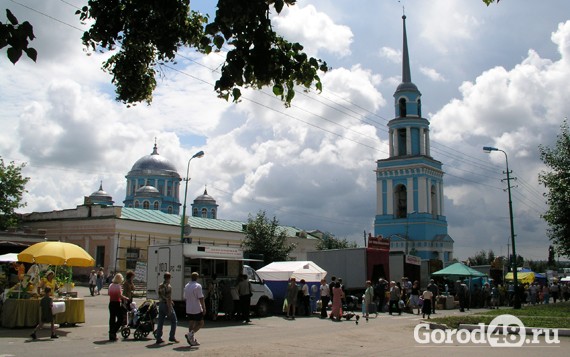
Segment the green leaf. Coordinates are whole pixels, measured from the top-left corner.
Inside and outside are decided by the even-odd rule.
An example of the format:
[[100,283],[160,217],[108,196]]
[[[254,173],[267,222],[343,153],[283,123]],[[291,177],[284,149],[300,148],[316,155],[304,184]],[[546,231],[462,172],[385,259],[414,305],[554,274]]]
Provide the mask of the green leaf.
[[283,94],[283,86],[281,84],[277,84],[273,86],[273,92],[275,96],[282,96]]
[[284,1],[282,0],[276,0],[274,5],[277,12],[278,13],[280,13],[282,10],[284,6]]
[[18,25],[18,21],[17,19],[12,13],[9,9],[6,9],[6,11],[7,17],[11,24],[14,25]]
[[222,36],[218,35],[215,35],[213,41],[215,46],[220,50],[224,43],[224,38]]
[[12,47],[7,49],[7,55],[10,61],[14,64],[18,61],[22,54],[22,50],[17,48]]
[[34,61],[35,62],[36,62],[37,56],[37,51],[33,48],[26,48],[24,50],[28,57]]

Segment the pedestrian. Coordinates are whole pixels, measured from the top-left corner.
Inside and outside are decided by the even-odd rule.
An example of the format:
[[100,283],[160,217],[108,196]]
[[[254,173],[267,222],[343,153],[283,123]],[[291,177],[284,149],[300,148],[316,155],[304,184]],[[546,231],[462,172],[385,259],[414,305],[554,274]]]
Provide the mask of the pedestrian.
[[[490,301],[490,308],[493,309],[499,309],[499,291],[496,285],[494,283],[490,291],[491,300]],[[536,296],[535,294],[535,298],[536,300]]]
[[[419,316],[420,312],[419,300],[420,294],[419,281],[415,280],[410,290],[410,294],[409,305],[411,309],[413,314],[415,308],[417,308],[417,313]],[[431,305],[431,298],[430,300],[430,305]],[[431,310],[431,306],[430,306],[430,310]],[[431,311],[430,312],[431,315]]]
[[97,295],[100,295],[100,293],[103,288],[104,278],[105,280],[104,272],[102,267],[100,267],[97,273],[96,283],[97,287]]
[[220,292],[217,279],[217,275],[214,273],[210,282],[208,286],[208,296],[210,304],[209,310],[212,320],[217,320],[218,311],[220,303]]
[[321,318],[327,318],[327,312],[328,304],[330,300],[330,288],[325,279],[323,279],[325,278],[321,279],[320,291],[321,303]]
[[436,307],[437,297],[439,294],[439,290],[438,286],[435,282],[434,279],[431,279],[429,285],[428,283],[427,289],[431,291],[433,296],[432,297],[431,303],[432,313],[435,314],[436,312]]
[[44,295],[40,302],[41,316],[40,321],[33,331],[31,335],[33,340],[37,339],[36,333],[39,329],[43,328],[44,323],[50,323],[51,327],[51,339],[57,339],[58,337],[55,332],[54,317],[52,311],[53,304],[53,300],[50,295],[51,295],[51,287],[45,287],[44,291]]
[[301,279],[300,282],[301,286],[302,298],[302,304],[305,317],[306,316],[310,316],[310,297],[308,285],[304,279]]
[[127,304],[130,305],[133,301],[135,286],[133,280],[135,275],[133,271],[129,270],[126,274],[125,276],[125,280],[123,284],[123,295],[127,297],[128,299]]
[[464,283],[460,280],[458,280],[457,283],[458,288],[457,289],[456,295],[459,302],[460,308],[460,312],[465,312],[466,303],[467,303],[468,290],[466,284]]
[[341,283],[337,281],[332,289],[333,293],[332,295],[333,297],[332,309],[331,314],[331,319],[335,320],[335,317],[337,321],[340,321],[342,317],[342,302],[345,297],[344,293],[341,286]]
[[310,296],[311,314],[318,312],[317,311],[317,294],[319,290],[319,287],[316,285],[318,284],[312,284],[310,288]]
[[121,305],[122,301],[127,299],[122,293],[121,285],[123,282],[123,278],[122,274],[118,273],[114,277],[108,289],[109,301],[109,341],[117,341],[117,333],[124,321],[125,317],[125,311]]
[[250,317],[249,319],[250,312],[251,298],[253,294],[251,284],[247,275],[246,274],[242,274],[239,282],[237,286],[239,297],[239,314],[241,318],[242,322],[247,323],[251,322]]
[[431,302],[433,298],[433,293],[429,290],[426,289],[423,293],[422,295],[424,302],[422,307],[423,319],[427,313],[427,318],[430,319],[431,312],[432,310],[431,306]]
[[385,312],[386,298],[387,282],[382,276],[378,281],[377,285],[375,287],[375,294],[377,302],[377,306],[378,312],[383,313]]
[[295,277],[291,277],[287,289],[286,299],[287,303],[287,318],[290,318],[295,319],[296,306],[297,302],[298,290],[299,292],[298,287],[296,284],[296,279]]
[[543,303],[545,304],[549,304],[550,296],[550,289],[548,283],[547,283],[543,286],[542,290],[543,298]]
[[172,288],[170,284],[171,277],[171,273],[165,272],[163,278],[163,282],[158,286],[159,307],[157,328],[155,332],[156,344],[160,344],[164,342],[162,339],[163,331],[163,326],[165,318],[169,318],[171,322],[169,341],[175,343],[179,342],[175,336],[177,324],[177,317],[174,309],[174,305],[172,299]]
[[553,303],[556,303],[559,297],[559,293],[560,289],[559,288],[558,282],[556,279],[550,287],[550,294],[553,300]]
[[95,270],[92,270],[89,276],[89,287],[90,295],[93,296],[95,295],[95,291],[97,282],[97,275]]
[[333,299],[333,287],[337,286],[336,285],[336,277],[334,276],[331,277],[331,282],[329,283],[330,295],[330,301],[334,300]]
[[202,286],[197,282],[199,275],[197,272],[192,272],[191,277],[191,281],[187,283],[184,289],[184,298],[186,302],[186,311],[189,321],[189,332],[185,335],[186,339],[190,346],[196,346],[200,345],[195,337],[196,333],[204,326],[204,317],[206,313],[206,309]]
[[392,315],[394,305],[396,308],[396,313],[397,311],[400,316],[401,314],[401,310],[399,306],[399,301],[401,298],[401,291],[399,287],[397,286],[395,281],[391,281],[390,284],[389,297],[390,295],[389,304],[389,314]]
[[372,303],[374,302],[374,289],[372,286],[372,284],[370,280],[366,281],[366,289],[364,295],[364,299],[363,303],[365,307],[364,312],[365,310],[365,316],[367,323],[369,320],[369,315]]

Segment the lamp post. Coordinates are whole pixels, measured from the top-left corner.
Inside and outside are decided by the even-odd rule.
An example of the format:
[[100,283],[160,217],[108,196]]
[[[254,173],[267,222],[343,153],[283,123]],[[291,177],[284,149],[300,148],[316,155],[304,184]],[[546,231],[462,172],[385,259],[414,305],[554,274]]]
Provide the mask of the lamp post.
[[513,216],[512,202],[511,191],[511,186],[510,182],[511,178],[508,163],[508,157],[506,152],[500,149],[493,147],[489,147],[487,146],[482,148],[485,152],[489,153],[493,151],[498,151],[502,152],[505,156],[506,164],[506,174],[508,197],[511,238],[512,249],[513,263],[512,261],[513,273],[514,296],[513,307],[515,309],[520,309],[521,305],[518,288],[517,270],[516,261],[517,259],[515,245],[515,238]]
[[187,171],[187,173],[185,181],[186,181],[185,185],[183,209],[180,226],[181,226],[180,238],[180,242],[183,243],[185,242],[184,235],[184,227],[186,211],[186,203],[187,197],[188,181],[190,180],[189,175],[189,170],[190,162],[195,158],[200,158],[204,156],[204,151],[200,151],[196,153],[188,160]]

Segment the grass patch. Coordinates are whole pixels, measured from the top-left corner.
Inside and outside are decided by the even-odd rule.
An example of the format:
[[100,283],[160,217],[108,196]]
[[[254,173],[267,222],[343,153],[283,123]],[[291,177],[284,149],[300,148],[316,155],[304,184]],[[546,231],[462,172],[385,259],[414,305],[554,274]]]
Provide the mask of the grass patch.
[[570,302],[562,302],[564,303],[530,306],[525,306],[518,310],[510,308],[504,308],[496,310],[490,310],[474,314],[459,316],[452,316],[432,318],[433,322],[445,324],[451,328],[458,328],[459,324],[476,324],[480,323],[489,324],[496,316],[504,314],[510,314],[519,318],[526,327],[561,328],[570,328]]

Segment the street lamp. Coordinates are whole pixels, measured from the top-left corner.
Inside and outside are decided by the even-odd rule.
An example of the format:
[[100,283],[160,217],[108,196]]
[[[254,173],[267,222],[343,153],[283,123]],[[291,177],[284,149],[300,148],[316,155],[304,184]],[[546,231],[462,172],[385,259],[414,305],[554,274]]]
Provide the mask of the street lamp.
[[506,152],[500,149],[493,147],[489,147],[487,146],[482,149],[487,153],[494,151],[501,151],[505,155],[506,165],[506,169],[508,197],[510,223],[511,237],[513,263],[514,298],[513,305],[514,309],[520,309],[521,305],[519,293],[518,288],[517,269],[516,262],[517,259],[515,245],[515,239],[513,215],[510,180],[511,180],[509,168],[508,163],[508,157]]
[[190,162],[195,158],[200,158],[204,156],[204,151],[200,151],[196,153],[188,160],[187,171],[187,173],[185,181],[186,181],[185,185],[183,209],[180,226],[181,226],[180,239],[180,243],[185,243],[184,234],[184,227],[186,211],[186,203],[187,197],[188,181],[190,180],[189,175],[189,170]]

